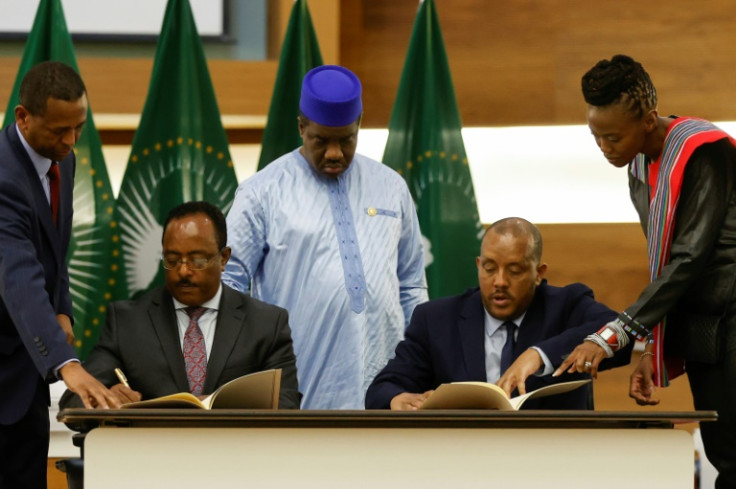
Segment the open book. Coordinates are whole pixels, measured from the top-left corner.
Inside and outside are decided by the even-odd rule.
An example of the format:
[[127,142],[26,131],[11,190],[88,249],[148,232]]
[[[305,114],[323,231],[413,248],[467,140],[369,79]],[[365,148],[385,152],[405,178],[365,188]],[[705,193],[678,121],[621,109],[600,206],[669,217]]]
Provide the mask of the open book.
[[441,384],[426,400],[419,409],[481,409],[518,410],[526,400],[536,398],[568,392],[592,381],[588,380],[583,380],[566,382],[549,385],[516,397],[509,399],[504,390],[494,384],[482,382],[458,382]]
[[278,409],[281,369],[272,369],[249,374],[240,377],[226,383],[202,400],[190,393],[186,392],[177,393],[148,400],[123,404],[121,408],[189,408],[212,409]]

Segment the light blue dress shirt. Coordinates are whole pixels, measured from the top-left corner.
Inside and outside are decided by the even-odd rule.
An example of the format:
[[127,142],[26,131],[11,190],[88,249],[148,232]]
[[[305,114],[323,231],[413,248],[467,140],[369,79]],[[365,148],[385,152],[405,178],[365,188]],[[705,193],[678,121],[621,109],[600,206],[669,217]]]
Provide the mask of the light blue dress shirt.
[[302,409],[363,409],[366,389],[380,369],[384,367],[400,340],[416,305],[427,300],[420,231],[413,201],[404,181],[393,169],[357,153],[348,169],[336,179],[318,175],[297,149],[281,157],[239,185],[233,205],[227,216],[229,244],[233,252],[223,277],[224,283],[242,291],[250,289],[253,297],[288,309],[297,360],[299,387],[303,394]]
[[[485,361],[487,380],[490,383],[495,383],[499,380],[501,375],[500,368],[502,350],[506,340],[507,334],[506,328],[501,327],[505,321],[492,317],[484,308],[484,326],[485,330],[484,341]],[[540,376],[547,375],[553,372],[553,366],[548,357],[539,347],[532,346],[539,354],[542,359],[544,366],[535,375]],[[517,339],[525,313],[512,321],[517,326],[514,331],[515,336]]]
[[23,146],[32,162],[44,190],[47,202],[50,202],[50,186],[48,173],[52,163],[50,159],[40,155],[28,144],[18,126],[16,124],[16,131]]

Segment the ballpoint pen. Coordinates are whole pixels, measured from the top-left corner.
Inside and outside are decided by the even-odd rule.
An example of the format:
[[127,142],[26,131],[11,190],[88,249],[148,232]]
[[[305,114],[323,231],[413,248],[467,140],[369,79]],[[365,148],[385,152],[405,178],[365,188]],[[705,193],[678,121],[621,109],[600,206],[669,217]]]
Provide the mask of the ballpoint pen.
[[125,387],[130,388],[130,385],[129,385],[126,377],[120,368],[115,368],[114,371],[121,384],[123,384]]

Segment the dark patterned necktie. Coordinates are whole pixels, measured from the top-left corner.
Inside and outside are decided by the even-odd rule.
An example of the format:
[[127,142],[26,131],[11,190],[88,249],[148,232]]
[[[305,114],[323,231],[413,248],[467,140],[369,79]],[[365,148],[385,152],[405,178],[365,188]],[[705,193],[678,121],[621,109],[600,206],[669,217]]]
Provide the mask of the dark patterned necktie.
[[516,324],[510,321],[506,321],[502,326],[506,328],[507,333],[507,337],[501,353],[500,374],[503,375],[505,371],[509,368],[512,363],[513,357],[513,352],[515,344],[515,336]]
[[54,223],[57,224],[58,220],[59,193],[60,191],[60,173],[58,163],[53,160],[51,166],[47,174],[49,179],[50,198],[50,202]]
[[183,352],[188,381],[191,393],[198,396],[202,394],[207,368],[207,358],[204,338],[198,322],[200,318],[207,309],[203,307],[188,307],[184,309],[190,319],[188,327],[185,333],[183,344]]

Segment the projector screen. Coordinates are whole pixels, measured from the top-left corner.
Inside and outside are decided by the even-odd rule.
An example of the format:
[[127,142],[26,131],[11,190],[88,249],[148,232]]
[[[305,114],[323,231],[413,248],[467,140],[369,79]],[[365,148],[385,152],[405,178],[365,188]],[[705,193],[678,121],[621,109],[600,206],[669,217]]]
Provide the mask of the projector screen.
[[[71,34],[107,38],[123,38],[128,37],[141,38],[157,36],[161,29],[167,0],[61,0],[68,28]],[[6,38],[23,36],[30,31],[40,0],[0,0],[0,35]],[[200,36],[213,37],[222,37],[226,35],[224,24],[224,0],[189,0]]]

